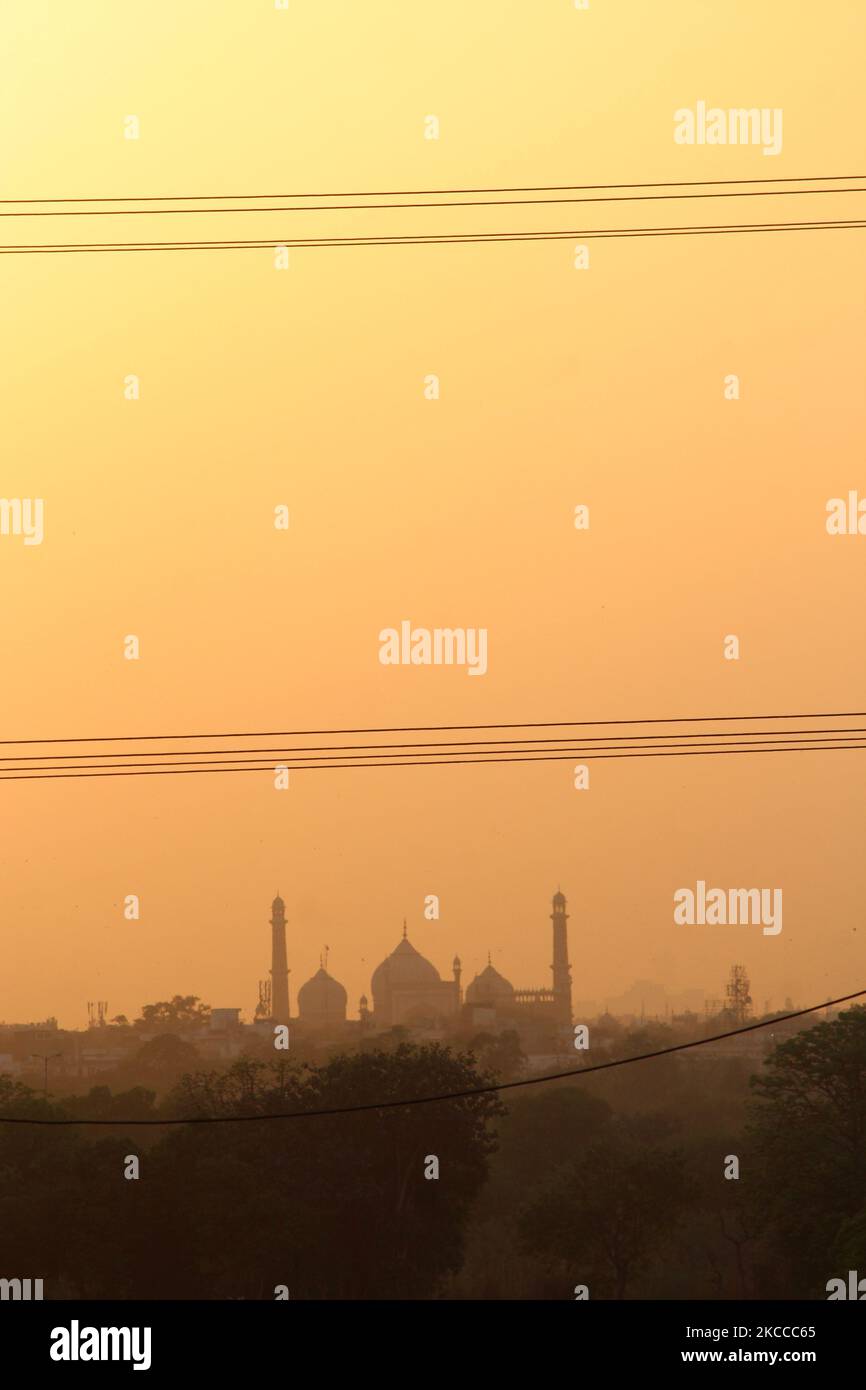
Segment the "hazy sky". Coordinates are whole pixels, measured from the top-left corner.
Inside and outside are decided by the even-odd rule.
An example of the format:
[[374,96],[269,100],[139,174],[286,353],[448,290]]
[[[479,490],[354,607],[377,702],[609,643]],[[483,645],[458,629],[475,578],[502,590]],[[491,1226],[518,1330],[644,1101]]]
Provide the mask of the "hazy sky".
[[[590,270],[574,270],[574,243],[293,250],[285,273],[268,251],[2,257],[2,496],[45,499],[44,543],[2,535],[2,738],[840,711],[864,708],[866,537],[828,537],[826,500],[865,488],[863,231],[591,241]],[[731,961],[747,964],[756,1000],[814,1002],[865,985],[864,752],[595,763],[589,792],[574,791],[571,764],[296,773],[284,794],[268,774],[10,783],[2,789],[0,1018],[85,1024],[87,999],[108,999],[110,1015],[180,991],[251,1012],[269,964],[269,902],[278,888],[287,902],[292,1001],[328,943],[330,969],[356,1001],[408,918],[410,939],[445,973],[458,950],[467,984],[487,956],[518,986],[548,985],[550,896],[559,884],[568,897],[575,997],[604,1000],[643,976],[719,994]],[[7,0],[0,18],[0,197],[5,199],[327,192],[853,175],[864,168],[863,4],[599,0],[581,13],[568,1],[292,0],[284,13],[265,0],[149,0],[149,4]],[[9,218],[2,243],[541,229],[858,217],[862,200],[832,196],[509,208],[146,217]],[[418,626],[486,627],[490,669],[476,680],[458,668],[382,667],[377,634],[406,618]],[[700,878],[725,887],[782,887],[784,928],[675,926],[671,896]],[[696,103],[783,109],[783,149],[675,145],[673,112]],[[139,893],[142,920],[125,922],[121,903]],[[442,920],[424,921],[423,899],[440,895]],[[141,660],[124,660],[124,635],[140,637]],[[741,400],[724,400],[724,378],[740,376]],[[573,529],[578,503],[590,506],[590,531]],[[741,639],[740,661],[722,657],[728,633]],[[128,374],[140,376],[141,400],[123,398]],[[440,400],[424,399],[429,373],[440,376]],[[287,533],[272,524],[279,503],[291,510]],[[124,139],[126,116],[140,117],[140,139]],[[428,115],[440,119],[439,140],[423,138]]]

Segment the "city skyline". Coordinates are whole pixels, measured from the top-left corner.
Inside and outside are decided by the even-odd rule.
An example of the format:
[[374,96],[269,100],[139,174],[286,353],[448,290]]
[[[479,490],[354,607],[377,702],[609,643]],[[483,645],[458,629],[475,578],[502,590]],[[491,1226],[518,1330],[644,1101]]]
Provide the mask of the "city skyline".
[[[352,998],[334,966],[327,943],[318,951],[318,970],[311,963],[308,976],[303,963],[310,943],[287,917],[283,897],[278,893],[271,905],[270,966],[258,984],[258,1001],[253,1005],[249,986],[242,1002],[221,999],[216,1003],[196,992],[194,996],[219,1013],[235,1013],[246,1022],[268,1019],[276,1023],[298,1020],[299,992],[324,976],[346,994],[345,1015],[350,1020],[373,1016],[374,979],[395,952],[387,952],[382,962],[373,966],[360,995]],[[681,989],[670,989],[664,981],[635,974],[622,989],[606,988],[598,999],[575,991],[567,937],[564,960],[571,1003],[568,1013],[577,1021],[601,1016],[662,1018],[693,1013],[698,1015],[722,1008],[720,982],[716,979],[710,989],[695,982]],[[479,967],[470,973],[457,953],[450,964],[461,1002],[491,970],[498,980],[511,969],[507,960],[488,949],[486,955],[473,953],[469,964]],[[0,1026],[28,1026],[48,1020],[73,1031],[84,1023],[61,1020],[50,1010],[26,1018],[0,1017]],[[120,1016],[131,1021],[147,1001],[141,998],[133,1008],[117,1008],[108,1000],[98,1004],[100,1026]],[[757,1014],[793,1008],[789,994],[782,1003],[770,997],[755,1000]],[[525,995],[549,992],[551,987],[541,982],[543,971],[518,990]],[[273,992],[272,981],[282,972],[286,982],[284,1001]],[[425,959],[410,940],[406,917],[402,921],[402,938],[421,959]],[[95,1026],[97,1005],[87,1001],[88,1027]],[[559,888],[553,896],[554,912],[559,899],[565,909],[567,900]],[[348,962],[352,978],[357,978],[357,962]],[[165,998],[182,996],[182,991],[166,990]],[[442,979],[442,972],[434,959],[431,963]],[[299,952],[295,965],[291,947]],[[554,978],[554,964],[546,966]],[[381,1018],[375,1026],[385,1027]]]

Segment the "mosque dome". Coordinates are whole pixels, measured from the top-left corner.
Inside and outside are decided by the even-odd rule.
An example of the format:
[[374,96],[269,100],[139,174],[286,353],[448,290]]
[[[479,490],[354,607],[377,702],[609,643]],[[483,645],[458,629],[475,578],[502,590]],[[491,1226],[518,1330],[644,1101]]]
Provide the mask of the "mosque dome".
[[301,987],[298,993],[298,1005],[299,1015],[302,1021],[345,1021],[347,1004],[347,993],[343,986],[329,975],[324,968],[320,968],[316,974]]
[[485,1004],[512,1001],[514,993],[513,986],[489,962],[484,970],[473,979],[466,991],[466,1002],[473,1004]]
[[440,976],[435,967],[418,952],[404,936],[396,948],[373,972],[371,983],[374,996],[383,994],[386,989],[391,988],[413,987],[422,988],[440,983]]

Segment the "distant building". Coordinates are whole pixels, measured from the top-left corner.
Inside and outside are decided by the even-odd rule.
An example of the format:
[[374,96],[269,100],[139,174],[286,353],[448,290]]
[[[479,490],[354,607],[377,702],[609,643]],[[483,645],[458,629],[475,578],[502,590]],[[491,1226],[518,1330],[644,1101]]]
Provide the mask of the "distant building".
[[515,1029],[521,1034],[535,1037],[537,1047],[571,1029],[572,1021],[572,985],[568,951],[566,899],[560,890],[553,897],[551,920],[552,926],[552,988],[516,988],[492,965],[489,954],[487,966],[475,977],[466,989],[465,1021],[477,1029],[500,1031]]
[[335,1027],[341,1028],[346,1024],[347,993],[344,987],[329,975],[322,964],[316,974],[302,986],[298,993],[298,1012],[301,1023],[318,1030],[325,1030]]
[[572,1024],[571,973],[568,950],[566,897],[558,890],[552,902],[551,987],[517,989],[489,961],[463,994],[461,958],[454,956],[449,979],[410,942],[404,919],[402,939],[373,972],[371,980],[372,1008],[365,994],[361,997],[358,1020],[347,1020],[347,991],[327,970],[327,947],[320,961],[319,969],[297,992],[297,1017],[290,1020],[285,905],[279,895],[271,905],[271,978],[260,983],[253,1029],[266,1037],[278,1022],[292,1023],[301,1038],[308,1036],[317,1048],[402,1027],[420,1034],[469,1036],[480,1031],[501,1032],[515,1028],[535,1052],[552,1054],[561,1049]]
[[272,944],[271,987],[270,994],[273,1023],[286,1024],[289,1020],[289,1000],[285,908],[285,903],[278,894],[273,901],[271,922],[272,932]]
[[488,952],[488,964],[480,974],[476,975],[466,991],[466,1003],[474,1007],[491,1008],[513,1006],[515,991],[511,983],[492,966]]
[[435,967],[411,945],[404,920],[403,937],[396,948],[373,972],[371,983],[374,1023],[377,1028],[384,1029],[399,1025],[431,1026],[456,1014],[460,1004],[460,961],[455,957],[453,979],[443,981]]

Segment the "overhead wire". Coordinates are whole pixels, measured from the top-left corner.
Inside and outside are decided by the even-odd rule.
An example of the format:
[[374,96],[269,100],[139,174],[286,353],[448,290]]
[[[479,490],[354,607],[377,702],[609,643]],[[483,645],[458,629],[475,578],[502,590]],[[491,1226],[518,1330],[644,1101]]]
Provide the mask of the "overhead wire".
[[837,182],[866,179],[864,174],[735,179],[695,180],[563,185],[460,187],[390,190],[366,190],[347,192],[326,191],[279,193],[132,195],[119,196],[26,198],[20,199],[0,199],[0,205],[152,202],[163,202],[221,200],[225,201],[264,198],[290,198],[336,197],[343,198],[430,196],[504,193],[614,191],[626,189],[741,186],[758,184],[771,185],[794,183]]
[[[411,760],[392,762],[379,757],[374,761],[342,761],[330,760],[284,761],[279,764],[280,769],[317,771],[328,770],[372,770],[384,768],[489,765],[569,761],[579,756],[584,762],[629,758],[729,756],[789,752],[853,751],[866,748],[866,743],[829,742],[804,746],[787,742],[782,747],[753,746],[704,749],[691,746],[673,751],[596,751],[535,754],[509,754],[491,753],[484,756],[432,757],[430,761]],[[274,771],[273,762],[244,767],[235,763],[149,766],[139,770],[118,770],[117,765],[105,765],[113,770],[102,770],[101,766],[71,770],[30,770],[26,772],[0,770],[0,780],[55,780],[100,777],[172,776]]]
[[548,242],[577,238],[588,240],[772,233],[790,231],[839,230],[862,229],[866,224],[865,219],[826,219],[799,222],[626,228],[576,229],[549,231],[502,231],[478,233],[359,236],[349,237],[277,237],[246,239],[229,238],[185,241],[1,244],[0,255],[59,254],[90,253],[94,254],[172,251],[287,249],[357,248],[375,246],[453,245],[480,245],[519,242]]

